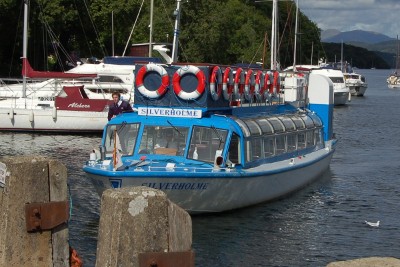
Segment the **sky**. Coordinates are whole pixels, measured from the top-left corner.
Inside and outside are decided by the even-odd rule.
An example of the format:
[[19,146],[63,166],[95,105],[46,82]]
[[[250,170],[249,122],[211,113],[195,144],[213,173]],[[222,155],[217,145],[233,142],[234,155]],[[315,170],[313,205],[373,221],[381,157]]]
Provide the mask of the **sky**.
[[336,29],[342,32],[346,31],[359,30],[370,31],[384,34],[393,38],[400,34],[400,0],[298,0],[300,10],[311,20],[317,24],[319,28],[323,30],[332,29]]

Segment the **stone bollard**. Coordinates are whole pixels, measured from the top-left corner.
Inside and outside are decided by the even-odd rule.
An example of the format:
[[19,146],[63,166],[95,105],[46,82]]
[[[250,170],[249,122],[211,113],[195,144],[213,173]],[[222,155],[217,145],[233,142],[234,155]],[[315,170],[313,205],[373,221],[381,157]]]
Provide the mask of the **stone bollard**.
[[[126,187],[118,189],[109,189],[104,192],[101,199],[101,208],[98,240],[96,262],[96,267],[101,267],[105,266],[110,267],[122,266],[126,267],[157,266],[157,260],[151,264],[147,265],[138,264],[144,260],[140,258],[145,254],[151,252],[160,252],[165,253],[167,257],[173,257],[174,252],[182,252],[189,256],[190,264],[177,266],[194,266],[194,255],[191,251],[192,239],[192,230],[191,217],[187,212],[170,201],[164,192],[152,188],[144,187]],[[172,266],[170,265],[162,265],[158,263],[158,266]]]
[[[20,267],[27,266],[33,267],[38,266],[69,266],[68,226],[63,223],[52,230],[27,233],[27,220],[25,208],[27,203],[47,203],[51,201],[62,202],[68,201],[67,178],[67,172],[66,167],[57,161],[36,156],[21,156],[17,157],[6,157],[0,158],[0,266],[16,266]],[[39,213],[44,214],[44,208]],[[46,223],[42,217],[42,223]]]
[[369,257],[367,258],[363,258],[344,261],[340,261],[334,262],[328,264],[327,267],[400,267],[400,260],[395,258],[389,257]]

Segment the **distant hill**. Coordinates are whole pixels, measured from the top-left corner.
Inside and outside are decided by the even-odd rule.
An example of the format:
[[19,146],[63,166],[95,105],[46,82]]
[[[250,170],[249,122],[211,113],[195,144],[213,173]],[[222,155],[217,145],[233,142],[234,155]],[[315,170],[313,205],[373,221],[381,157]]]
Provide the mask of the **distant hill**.
[[341,43],[342,41],[345,43],[354,43],[356,42],[370,44],[375,44],[395,40],[395,39],[380,33],[372,32],[368,31],[356,30],[346,32],[342,32],[333,29],[329,29],[322,32],[321,36],[322,42],[331,43]]
[[[368,31],[357,30],[345,32],[341,32],[334,29],[330,29],[321,32],[321,42],[328,44],[341,44],[342,42],[353,47],[357,47],[366,49],[385,61],[387,67],[392,68],[394,67],[394,60],[397,49],[397,40],[386,35]],[[353,62],[355,66],[359,65],[360,68],[367,68],[369,63],[372,67],[380,68],[386,68],[384,64],[379,59],[372,55],[368,55],[370,63],[365,62],[362,55],[358,53],[357,49],[350,49],[351,53],[347,55],[352,57],[355,62]],[[339,46],[327,46],[331,49],[335,48],[335,54],[338,54],[337,47]]]
[[[343,44],[343,60],[349,62],[354,67],[364,69],[368,69],[374,67],[378,69],[387,69],[391,68],[391,62],[390,64],[391,55],[390,55],[375,51],[370,51],[364,48],[351,45]],[[322,43],[327,57],[327,61],[334,62],[339,62],[341,59],[341,44],[335,43]]]

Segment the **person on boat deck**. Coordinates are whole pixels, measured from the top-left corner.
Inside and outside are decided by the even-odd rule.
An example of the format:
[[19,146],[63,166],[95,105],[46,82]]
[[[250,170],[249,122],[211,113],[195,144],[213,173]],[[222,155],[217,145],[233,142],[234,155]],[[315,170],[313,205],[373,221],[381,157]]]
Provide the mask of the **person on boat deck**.
[[108,119],[109,121],[116,116],[121,113],[128,111],[133,111],[132,107],[129,103],[128,101],[122,100],[119,92],[114,92],[113,94],[112,92],[113,103],[110,105],[109,106]]

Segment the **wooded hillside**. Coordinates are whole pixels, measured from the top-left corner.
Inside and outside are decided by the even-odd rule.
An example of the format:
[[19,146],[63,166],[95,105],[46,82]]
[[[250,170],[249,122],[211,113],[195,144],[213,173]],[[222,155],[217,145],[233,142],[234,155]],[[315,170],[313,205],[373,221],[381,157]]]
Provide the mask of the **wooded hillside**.
[[[30,0],[28,58],[35,69],[42,70],[64,70],[68,68],[66,61],[77,60],[73,57],[86,58],[95,57],[100,59],[113,54],[112,47],[112,35],[114,31],[114,55],[122,55],[128,43],[128,49],[132,43],[149,43],[150,0]],[[252,0],[190,0],[181,2],[181,29],[179,37],[179,62],[203,62],[223,64],[250,63],[260,62],[265,59],[266,67],[269,67],[269,43],[264,47],[264,39],[270,40],[271,30],[272,1],[256,2]],[[20,73],[22,50],[23,0],[0,0],[0,31],[2,38],[0,45],[0,77],[19,77]],[[290,1],[279,2],[279,58],[282,68],[293,64],[295,13],[295,4]],[[299,24],[297,64],[309,64],[313,46],[313,62],[316,63],[318,58],[326,54],[320,42],[320,32],[317,25],[301,14]],[[176,0],[154,0],[153,42],[172,43],[176,4]],[[131,40],[128,40],[132,30]]]

